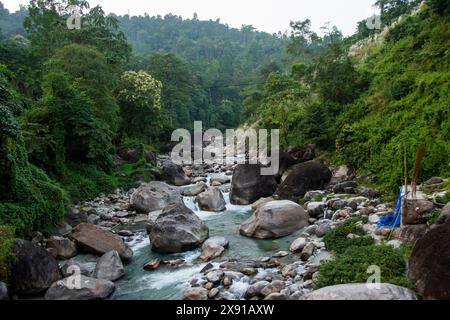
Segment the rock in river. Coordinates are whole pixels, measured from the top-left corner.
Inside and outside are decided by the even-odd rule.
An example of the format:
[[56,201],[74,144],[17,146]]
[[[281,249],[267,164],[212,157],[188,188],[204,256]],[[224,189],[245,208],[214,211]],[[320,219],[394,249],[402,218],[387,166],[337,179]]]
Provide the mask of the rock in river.
[[237,166],[234,172],[232,180],[230,198],[231,203],[237,205],[246,205],[251,204],[263,197],[268,197],[274,194],[277,186],[275,177],[271,175],[261,175],[261,165],[245,164]]
[[131,204],[134,209],[141,212],[146,213],[163,209],[170,204],[179,204],[183,203],[181,195],[179,188],[167,185],[166,183],[157,181],[153,181],[147,184],[142,184],[131,196]]
[[212,188],[198,195],[195,200],[201,210],[213,212],[220,212],[226,210],[226,203],[224,198],[222,194],[218,188]]
[[187,251],[202,245],[204,241],[208,238],[209,230],[205,223],[201,220],[188,208],[183,204],[176,204],[166,207],[150,227],[150,233],[149,235],[152,247],[152,250],[163,253],[173,253]]
[[113,250],[117,251],[122,260],[128,260],[132,258],[133,252],[123,240],[120,236],[116,235],[109,231],[101,228],[95,225],[87,224],[82,223],[78,225],[73,231],[70,237],[75,240],[80,251],[100,255]]
[[113,282],[106,280],[87,277],[83,275],[78,276],[72,276],[56,282],[48,289],[45,295],[45,300],[95,300],[107,298],[114,292],[115,286]]
[[118,280],[120,278],[125,275],[124,267],[117,251],[113,250],[104,254],[98,261],[95,268],[93,275],[94,278],[107,280],[112,281]]
[[77,254],[77,249],[75,243],[73,242],[69,239],[61,237],[54,236],[47,240],[47,248],[52,248],[56,251],[56,255],[57,259],[69,259],[73,257]]
[[278,238],[286,236],[308,225],[309,216],[301,206],[293,202],[284,200],[286,201],[273,201],[265,204],[257,209],[248,220],[241,224],[240,229],[240,233],[245,236],[260,239]]
[[208,298],[208,290],[202,287],[194,287],[186,290],[183,295],[183,300],[207,300]]
[[172,163],[174,162],[169,161],[165,161],[162,165],[162,176],[163,180],[167,181],[167,182],[176,186],[181,186],[191,184],[191,180],[186,176],[186,174],[183,169],[182,166]]
[[23,240],[16,240],[12,247],[12,253],[14,258],[10,260],[9,266],[10,278],[9,280],[10,290],[12,294],[27,295],[39,294],[49,288],[51,284],[60,279],[59,267],[57,261],[43,248],[31,242]]
[[326,187],[329,182],[330,182],[332,175],[331,171],[325,165],[318,161],[309,161],[304,163],[298,164],[292,167],[291,171],[287,177],[277,189],[276,193],[280,198],[295,201],[304,196],[308,191],[315,190],[320,190]]

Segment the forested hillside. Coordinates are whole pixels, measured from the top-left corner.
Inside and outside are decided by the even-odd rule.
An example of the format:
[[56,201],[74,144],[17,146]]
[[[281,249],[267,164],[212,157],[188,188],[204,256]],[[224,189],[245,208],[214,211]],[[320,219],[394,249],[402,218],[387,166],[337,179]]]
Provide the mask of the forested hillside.
[[[420,1],[379,1],[378,5],[382,8],[383,31],[368,30],[361,22],[358,33],[347,39],[336,39],[323,54],[308,64],[300,58],[291,66],[291,73],[272,73],[254,100],[252,96],[244,102],[251,115],[250,119],[259,114],[261,127],[282,128],[284,146],[314,143],[336,161],[351,165],[363,173],[375,173],[380,184],[394,192],[401,183],[404,153],[407,148],[408,169],[412,171],[415,154],[420,144],[425,144],[427,149],[420,177],[426,179],[434,175],[449,176],[448,162],[450,153],[450,91],[449,54],[450,40],[449,5],[448,1],[430,0],[419,6]],[[304,28],[299,38],[305,42],[309,34],[308,28]]]

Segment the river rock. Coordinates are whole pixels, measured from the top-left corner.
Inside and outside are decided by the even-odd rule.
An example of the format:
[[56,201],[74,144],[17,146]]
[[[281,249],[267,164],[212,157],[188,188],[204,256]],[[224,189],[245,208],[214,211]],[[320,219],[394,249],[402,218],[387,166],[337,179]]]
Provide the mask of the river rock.
[[10,290],[12,294],[23,295],[32,295],[41,293],[51,286],[51,284],[60,279],[59,267],[57,261],[43,248],[29,241],[22,240],[18,240],[13,243],[12,250],[13,258],[10,259],[9,266],[10,279],[9,280]]
[[289,248],[289,250],[293,253],[301,252],[306,245],[307,243],[307,239],[303,237],[300,237],[292,242]]
[[162,261],[161,259],[157,258],[145,264],[144,267],[145,270],[154,270],[158,269]]
[[252,210],[256,210],[261,206],[269,202],[275,201],[276,200],[272,197],[268,197],[266,198],[261,198],[255,202],[251,205]]
[[70,208],[66,213],[63,220],[71,226],[74,227],[81,223],[86,223],[88,215],[86,211],[82,210],[81,211],[76,208]]
[[298,164],[292,167],[291,172],[278,188],[276,192],[280,199],[285,199],[295,201],[304,196],[309,190],[320,190],[326,187],[330,181],[332,175],[330,170],[323,164],[317,161],[310,161]]
[[267,285],[261,290],[261,294],[266,297],[273,293],[277,293],[281,291],[285,287],[285,283],[283,281],[279,280],[274,280],[276,281],[273,281]]
[[420,239],[416,242],[409,260],[409,266],[408,275],[415,284],[420,294],[427,299],[446,300],[450,300],[450,219],[443,224],[438,225],[429,231]]
[[8,290],[6,284],[2,282],[0,282],[0,301],[9,300]]
[[261,165],[255,164],[243,164],[236,166],[233,175],[231,187],[230,198],[231,203],[237,205],[246,205],[254,203],[257,200],[263,197],[268,197],[274,194],[277,186],[275,177],[271,175],[261,175]]
[[307,211],[310,217],[316,218],[319,217],[324,214],[324,212],[325,204],[322,202],[309,202],[307,205]]
[[341,182],[351,180],[355,177],[354,172],[350,167],[346,165],[342,165],[333,173],[332,180],[335,182]]
[[289,296],[283,293],[271,293],[271,294],[264,298],[264,300],[282,300],[290,300]]
[[214,284],[218,284],[222,280],[224,276],[224,272],[221,270],[212,270],[206,274],[206,279],[210,282]]
[[124,267],[117,251],[113,250],[104,254],[97,262],[93,275],[94,278],[107,280],[111,281],[115,281],[125,275]]
[[182,191],[182,194],[185,196],[196,196],[201,193],[205,191],[207,188],[207,186],[205,182],[199,182],[194,185],[186,188]]
[[183,169],[182,166],[172,163],[174,162],[169,161],[165,161],[162,165],[162,179],[167,182],[173,185],[177,186],[181,186],[191,184],[191,180],[186,176],[186,174]]
[[246,291],[244,295],[245,299],[250,299],[254,297],[258,297],[262,296],[262,295],[261,291],[270,283],[267,281],[259,281],[249,286]]
[[202,248],[202,253],[199,258],[203,261],[209,261],[218,257],[222,255],[226,248],[228,247],[229,243],[227,239],[223,237],[213,237],[208,239],[203,243]]
[[214,299],[219,293],[221,291],[217,288],[213,288],[209,291],[208,296],[208,298],[210,299]]
[[188,251],[193,249],[202,245],[204,241],[208,238],[209,230],[205,223],[198,218],[199,217],[183,204],[176,204],[167,206],[150,227],[150,233],[149,235],[152,247],[152,250],[163,253],[172,253]]
[[110,231],[100,228],[99,226],[83,223],[74,228],[71,237],[77,244],[80,251],[87,253],[92,253],[98,255],[102,255],[110,251],[115,250],[123,260],[129,260],[133,257],[133,252],[123,240],[120,236],[114,234]]
[[139,212],[148,213],[154,211],[161,210],[167,206],[171,204],[179,204],[183,203],[181,195],[180,189],[176,187],[167,185],[166,183],[157,181],[153,181],[147,184],[142,184],[139,188],[135,190],[131,196],[130,202],[133,208]]
[[73,257],[77,254],[77,248],[74,242],[69,239],[61,237],[54,236],[47,240],[47,248],[53,248],[55,251],[57,260],[58,259],[69,259]]
[[311,242],[309,242],[303,249],[301,253],[300,257],[302,261],[307,261],[313,254],[315,247],[315,245]]
[[183,294],[183,300],[192,300],[196,301],[201,300],[207,300],[208,298],[208,290],[202,287],[195,287],[193,288],[188,288]]
[[61,272],[64,278],[77,274],[81,274],[86,276],[90,276],[90,271],[74,259],[69,259],[61,268]]
[[75,276],[72,276],[56,282],[48,289],[45,295],[45,300],[93,300],[104,299],[110,296],[115,291],[115,286],[113,282],[107,280],[91,278],[81,275],[78,280]]
[[365,282],[364,284],[346,284],[327,287],[314,291],[301,298],[304,300],[416,300],[418,299],[416,295],[412,290],[402,287],[390,284],[379,284],[380,288],[369,288]]
[[226,210],[226,203],[224,198],[222,194],[218,188],[212,188],[198,195],[195,199],[195,201],[198,205],[201,210],[215,212],[220,212]]
[[214,183],[219,184],[217,185],[222,185],[227,183],[231,181],[230,177],[226,176],[213,176],[215,177],[211,177],[210,181],[211,185]]
[[280,238],[288,235],[308,225],[309,216],[301,206],[291,201],[272,201],[260,207],[253,214],[249,219],[241,224],[240,229],[240,233],[245,236],[260,239]]

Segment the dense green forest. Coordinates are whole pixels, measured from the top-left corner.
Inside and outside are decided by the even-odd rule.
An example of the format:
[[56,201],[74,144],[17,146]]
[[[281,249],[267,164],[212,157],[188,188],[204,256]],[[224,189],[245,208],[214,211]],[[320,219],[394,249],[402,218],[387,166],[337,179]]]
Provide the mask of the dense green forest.
[[[348,38],[332,37],[332,41],[321,54],[308,63],[303,59],[296,59],[287,73],[278,72],[270,74],[264,86],[254,87],[250,96],[243,101],[250,120],[259,115],[259,126],[266,128],[281,128],[284,146],[315,143],[332,162],[349,164],[363,173],[376,173],[379,185],[394,193],[402,182],[403,156],[406,145],[409,168],[412,172],[415,154],[420,144],[425,144],[427,151],[422,165],[421,178],[425,179],[435,175],[449,176],[450,134],[450,49],[449,1],[432,0],[426,1],[399,1],[379,1],[383,30],[368,30],[364,22],[360,23],[356,34]],[[316,41],[322,44],[323,40],[314,36],[308,23],[304,23],[296,41],[314,46]]]
[[[448,176],[450,147],[449,117],[450,85],[449,57],[450,37],[448,0],[427,0],[419,7],[419,1],[397,0],[379,0],[384,30],[369,30],[363,21],[358,26],[356,34],[346,38],[336,27],[324,26],[323,35],[312,32],[310,20],[291,22],[291,35],[272,35],[254,30],[251,26],[233,29],[217,21],[201,21],[195,15],[191,20],[171,15],[163,17],[107,16],[100,7],[89,8],[87,1],[47,0],[32,0],[28,8],[12,14],[0,6],[0,176],[0,225],[13,225],[19,235],[54,225],[62,216],[68,203],[93,197],[100,192],[112,190],[120,185],[131,186],[137,175],[150,179],[155,169],[145,163],[144,150],[157,150],[167,143],[173,128],[192,126],[194,120],[203,120],[206,127],[233,128],[245,122],[265,128],[281,128],[283,146],[313,143],[324,153],[327,162],[347,163],[363,173],[377,174],[379,186],[393,192],[401,182],[403,150],[406,144],[409,159],[413,159],[418,145],[426,143],[427,151],[421,173],[423,179],[436,175]],[[66,25],[68,3],[76,3],[84,12],[82,29],[69,30]],[[112,158],[124,148],[137,148],[139,153],[132,163],[118,165]]]

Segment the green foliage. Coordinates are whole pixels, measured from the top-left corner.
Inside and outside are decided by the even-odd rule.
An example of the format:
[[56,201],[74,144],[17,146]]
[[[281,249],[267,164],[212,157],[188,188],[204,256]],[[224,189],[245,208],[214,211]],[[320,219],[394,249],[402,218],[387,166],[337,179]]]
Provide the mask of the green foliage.
[[[359,218],[353,218],[344,222],[333,229],[325,235],[324,239],[327,249],[337,254],[341,254],[342,253],[352,246],[368,246],[374,244],[374,239],[366,234],[362,227],[356,224],[359,221],[363,221]],[[346,237],[350,234],[358,236],[354,238],[350,238]]]
[[117,98],[120,104],[122,123],[122,132],[127,136],[134,138],[138,138],[149,143],[153,141],[157,138],[161,124],[160,118],[161,114],[161,92],[162,86],[161,82],[155,79],[150,75],[144,71],[126,71],[121,77],[117,90]]
[[78,202],[95,198],[100,193],[110,193],[119,187],[119,181],[114,175],[108,174],[94,166],[85,164],[69,164],[66,169],[63,177],[60,178],[61,184],[67,192],[73,202]]
[[49,74],[62,71],[68,75],[71,82],[76,84],[77,89],[81,91],[90,99],[95,117],[98,121],[106,124],[113,133],[117,132],[118,126],[118,118],[119,108],[114,98],[113,91],[116,84],[115,83],[112,70],[105,56],[94,48],[89,46],[76,44],[70,44],[58,49],[53,57],[46,64],[46,74]]
[[110,170],[112,162],[110,153],[112,149],[111,138],[112,134],[106,124],[95,118],[91,100],[77,88],[70,84],[68,75],[62,72],[53,72],[46,75],[44,81],[44,98],[39,108],[32,109],[25,115],[26,123],[24,127],[32,161],[58,175],[64,175],[65,165],[69,162],[93,164],[105,170]]
[[373,52],[365,62],[374,72],[368,92],[354,103],[348,106],[337,122],[341,129],[337,141],[337,151],[340,159],[361,171],[377,173],[381,186],[395,192],[403,180],[403,148],[407,145],[408,170],[411,177],[415,154],[420,143],[426,145],[426,155],[421,167],[420,178],[424,180],[434,176],[448,176],[448,154],[450,154],[450,110],[449,105],[450,79],[448,49],[450,42],[450,31],[448,20],[432,15],[428,15],[426,10],[416,15],[404,20],[391,31],[407,26],[416,30],[415,35],[409,31],[396,34],[394,42],[388,42]]
[[82,0],[31,0],[28,9],[29,14],[24,21],[24,25],[28,37],[37,55],[44,61],[53,56],[56,50],[67,44],[73,43],[89,45],[94,47],[106,56],[108,63],[118,68],[127,62],[131,53],[131,49],[124,35],[118,28],[118,20],[113,16],[106,16],[101,7],[97,6],[91,9],[83,15],[82,24],[82,28],[71,30],[67,29],[66,20],[71,14],[70,9],[70,5],[78,7],[81,11],[85,11],[89,9],[89,2]]
[[9,260],[12,256],[11,250],[14,240],[15,232],[13,227],[0,225],[0,281],[8,283],[8,269],[7,265]]
[[315,283],[315,289],[341,284],[356,283],[366,283],[372,273],[368,273],[368,268],[373,265],[379,267],[381,272],[381,283],[388,283],[411,288],[412,285],[404,274],[406,274],[408,257],[403,249],[395,249],[387,245],[368,245],[364,246],[352,246],[348,248],[334,259],[321,265],[319,276]]
[[446,204],[450,202],[450,191],[448,191],[443,197],[439,197],[435,200],[438,202],[442,204]]
[[426,219],[428,225],[433,225],[438,219],[441,216],[442,210],[438,209],[435,209],[425,216],[425,220]]
[[63,215],[67,199],[63,190],[46,176],[44,172],[29,164],[22,136],[14,119],[7,108],[0,106],[0,118],[2,130],[0,134],[0,168],[2,187],[0,190],[0,225],[11,225],[15,227],[18,234],[22,235],[30,233],[35,228],[45,228],[51,226],[59,221]]

